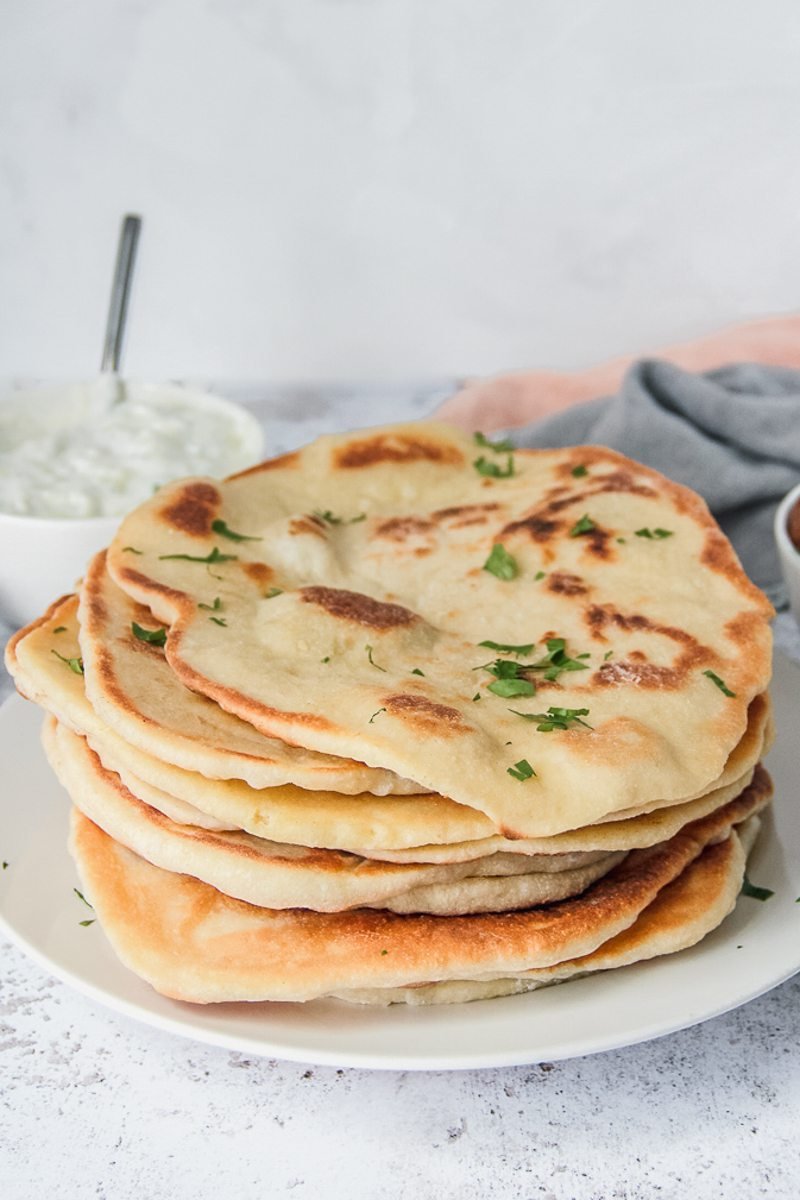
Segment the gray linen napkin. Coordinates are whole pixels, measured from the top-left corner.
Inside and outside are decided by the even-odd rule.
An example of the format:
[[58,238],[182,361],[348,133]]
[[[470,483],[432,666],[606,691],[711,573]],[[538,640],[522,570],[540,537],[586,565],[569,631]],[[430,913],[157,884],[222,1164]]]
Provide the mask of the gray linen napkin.
[[547,448],[588,443],[603,444],[649,465],[700,493],[737,551],[747,573],[769,596],[777,608],[787,604],[772,533],[772,520],[778,500],[800,481],[800,371],[752,364],[731,365],[703,374],[692,374],[664,361],[643,360],[630,367],[616,396],[594,400],[509,433],[518,446]]

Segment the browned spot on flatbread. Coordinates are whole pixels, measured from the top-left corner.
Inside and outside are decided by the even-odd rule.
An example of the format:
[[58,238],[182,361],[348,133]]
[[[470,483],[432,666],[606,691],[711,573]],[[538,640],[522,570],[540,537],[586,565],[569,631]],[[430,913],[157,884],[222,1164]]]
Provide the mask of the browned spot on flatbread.
[[222,503],[222,498],[216,487],[209,483],[200,481],[185,484],[158,514],[169,526],[191,536],[204,537],[212,533],[211,525]]
[[338,589],[319,586],[311,586],[300,589],[300,597],[304,602],[316,604],[335,617],[353,622],[370,628],[387,629],[409,625],[419,619],[411,610],[397,604],[378,601],[364,594],[343,589]]
[[469,728],[459,711],[448,706],[434,702],[422,696],[410,694],[397,694],[383,698],[383,703],[390,714],[406,718],[415,725],[430,732],[443,733],[465,733]]
[[549,575],[546,585],[548,590],[557,594],[568,596],[586,595],[590,590],[581,577],[577,575],[565,572],[553,572]]
[[454,506],[434,511],[431,515],[431,520],[438,522],[451,522],[453,528],[458,528],[486,523],[490,514],[498,510],[500,506],[496,501],[478,504]]
[[158,583],[134,568],[123,566],[117,572],[120,578],[148,592],[162,597],[176,604],[186,599],[185,593],[163,584]]
[[498,540],[502,541],[505,536],[520,532],[526,532],[537,543],[545,543],[551,540],[565,528],[564,522],[543,517],[535,513],[527,517],[514,521],[505,526],[500,532]]
[[313,517],[305,516],[291,518],[288,529],[289,533],[294,536],[306,534],[312,534],[324,539],[326,535],[323,522]]
[[376,435],[351,442],[335,451],[334,460],[336,467],[348,469],[367,467],[386,462],[394,463],[427,462],[456,465],[464,463],[463,454],[454,446],[427,439],[421,435],[390,434]]
[[273,569],[263,562],[240,562],[239,565],[241,569],[249,579],[258,586],[266,585],[272,578],[274,574]]
[[703,645],[684,629],[660,624],[641,614],[625,614],[608,605],[595,605],[587,609],[585,615],[595,640],[607,641],[604,632],[609,623],[626,632],[638,632],[655,634],[673,641],[680,649],[672,664],[660,665],[648,661],[646,654],[638,650],[631,651],[626,658],[618,658],[602,664],[595,673],[594,682],[602,686],[633,684],[650,689],[676,689],[682,686],[690,673],[717,661],[717,655],[708,647]]
[[375,535],[392,541],[402,542],[416,535],[421,535],[429,532],[433,527],[433,521],[413,516],[391,517],[381,522],[375,529]]

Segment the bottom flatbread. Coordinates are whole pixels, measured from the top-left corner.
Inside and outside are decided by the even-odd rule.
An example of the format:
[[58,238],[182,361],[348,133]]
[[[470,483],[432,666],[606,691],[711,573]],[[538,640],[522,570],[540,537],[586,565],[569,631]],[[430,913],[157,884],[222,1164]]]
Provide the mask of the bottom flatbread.
[[[357,990],[470,980],[494,981],[586,957],[631,927],[654,900],[711,846],[726,841],[732,830],[768,804],[772,789],[768,773],[758,767],[752,784],[736,799],[652,848],[637,850],[578,898],[523,912],[453,917],[411,916],[364,908],[341,913],[262,909],[228,897],[196,879],[156,868],[115,842],[75,809],[70,844],[87,894],[116,953],[127,966],[166,996],[200,1003],[240,1000],[305,1000]],[[700,912],[714,907],[703,899]],[[664,953],[672,937],[667,932]]]

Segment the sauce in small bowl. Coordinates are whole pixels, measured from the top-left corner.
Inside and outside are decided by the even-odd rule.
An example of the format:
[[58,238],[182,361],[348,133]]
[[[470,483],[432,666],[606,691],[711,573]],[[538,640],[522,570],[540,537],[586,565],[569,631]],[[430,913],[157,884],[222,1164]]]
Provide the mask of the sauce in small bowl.
[[187,475],[225,476],[252,465],[262,456],[264,439],[260,423],[243,408],[225,399],[179,385],[124,382],[109,375],[93,382],[10,390],[0,398],[0,618],[16,625],[35,618],[61,592],[71,590],[91,555],[110,541],[122,516],[168,481]]

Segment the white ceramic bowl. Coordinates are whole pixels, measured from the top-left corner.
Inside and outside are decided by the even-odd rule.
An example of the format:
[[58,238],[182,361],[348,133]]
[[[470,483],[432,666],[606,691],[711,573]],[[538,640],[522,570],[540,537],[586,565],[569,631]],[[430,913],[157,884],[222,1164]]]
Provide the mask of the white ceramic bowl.
[[[92,555],[110,542],[121,520],[121,515],[78,518],[20,515],[0,512],[0,621],[15,626],[26,624],[45,611],[49,604],[61,594],[72,591]],[[231,473],[257,462],[263,454],[264,438],[260,424],[252,414],[231,401],[203,392],[171,385],[136,384],[148,397],[161,392],[173,399],[178,394],[189,402],[188,412],[211,412],[228,417],[235,430],[240,451],[222,473]],[[12,404],[19,405],[20,400],[51,405],[55,403],[62,385],[65,396],[82,385],[66,384],[27,389],[4,389],[9,414]],[[161,471],[161,477],[152,481],[155,486],[169,482]],[[175,472],[172,477],[193,473],[184,469]],[[24,407],[21,411],[20,423],[25,422]]]
[[787,526],[789,514],[794,504],[800,501],[800,483],[784,497],[777,510],[774,525],[774,533],[784,578],[789,594],[790,607],[796,621],[800,626],[800,553],[793,544],[788,533]]

